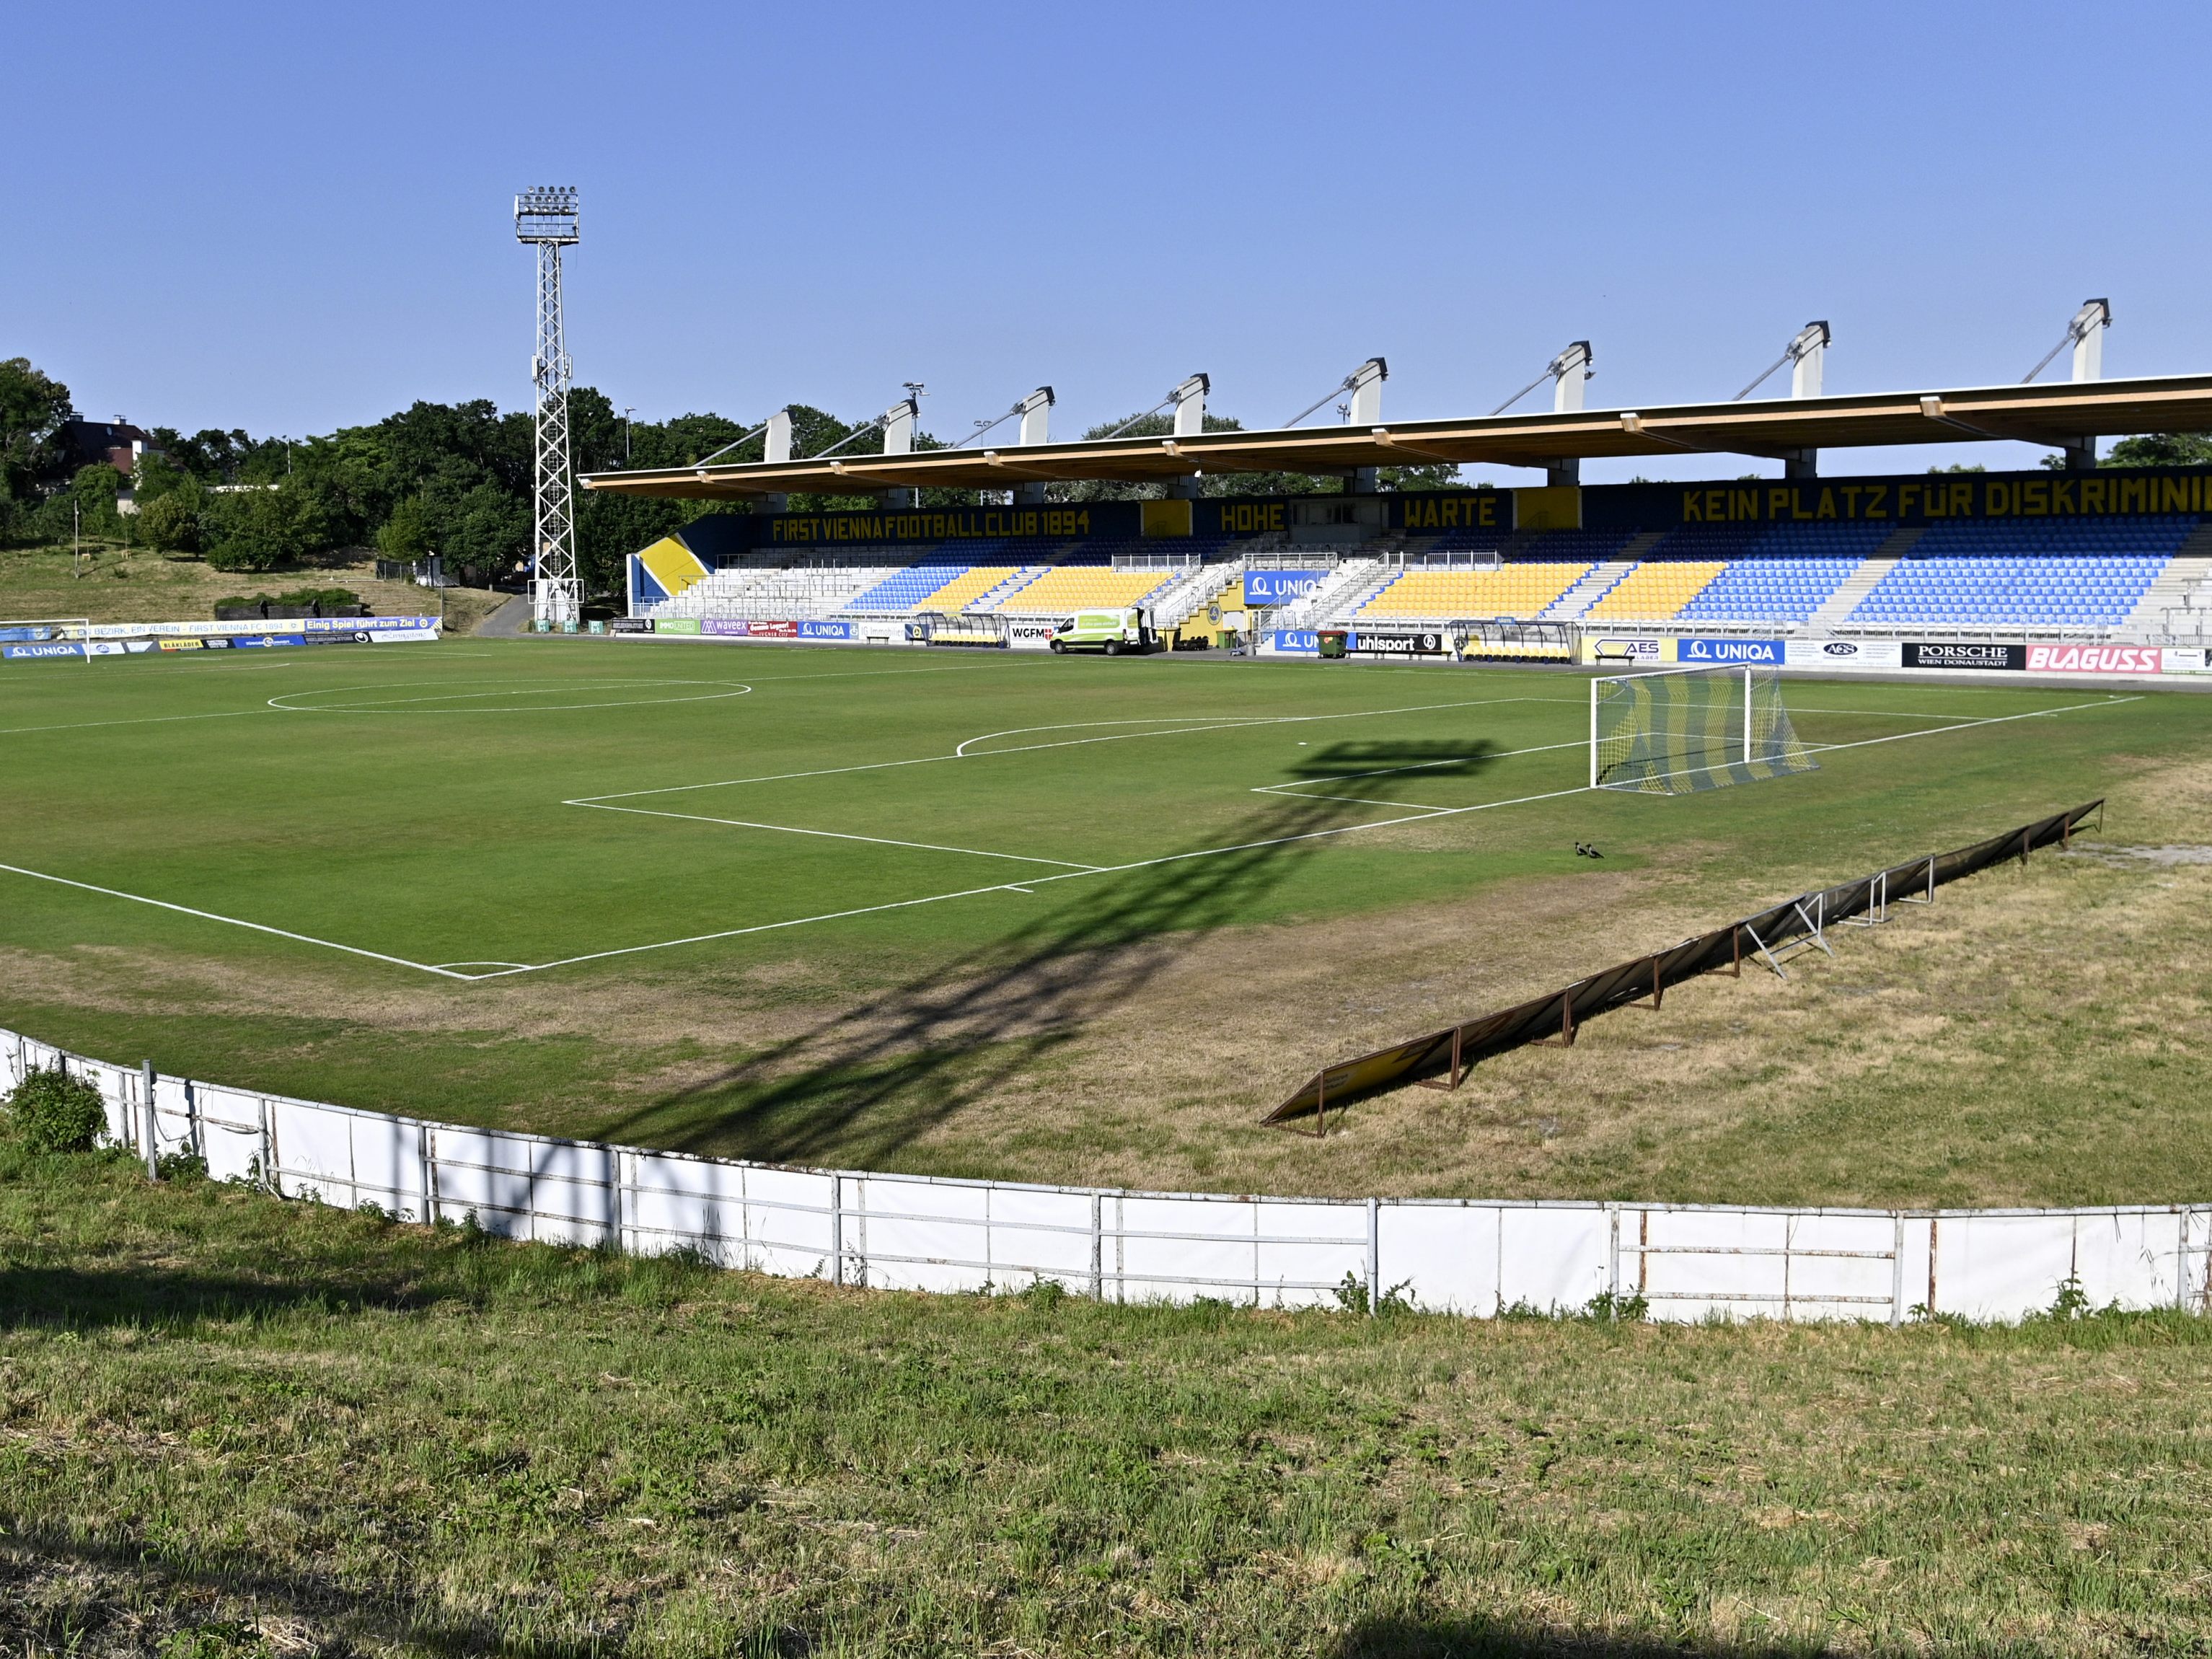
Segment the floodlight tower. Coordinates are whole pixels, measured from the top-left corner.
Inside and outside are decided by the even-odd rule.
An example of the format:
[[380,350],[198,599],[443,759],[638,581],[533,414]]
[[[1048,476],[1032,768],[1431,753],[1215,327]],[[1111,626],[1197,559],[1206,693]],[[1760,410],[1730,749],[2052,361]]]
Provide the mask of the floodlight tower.
[[538,631],[574,631],[580,617],[580,587],[576,568],[567,401],[572,366],[565,348],[561,249],[580,241],[578,191],[574,186],[533,186],[514,198],[514,221],[517,240],[537,248],[537,330],[532,366],[536,453],[531,593],[533,622]]

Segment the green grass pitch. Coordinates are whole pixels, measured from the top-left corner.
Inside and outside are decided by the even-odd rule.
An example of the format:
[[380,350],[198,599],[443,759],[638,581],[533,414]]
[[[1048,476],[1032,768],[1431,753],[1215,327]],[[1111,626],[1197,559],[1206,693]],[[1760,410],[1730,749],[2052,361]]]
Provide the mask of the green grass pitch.
[[[1207,1092],[1243,1121],[1285,1077],[1364,1036],[1376,1043],[1432,1024],[1385,975],[1340,1037],[1323,1035],[1267,956],[1174,986],[1171,959],[1206,941],[1246,937],[1308,962],[1506,892],[1588,892],[1587,920],[1542,923],[1554,983],[1627,953],[1620,881],[1663,873],[1683,915],[1724,920],[1733,895],[1779,894],[2023,821],[2206,752],[2212,701],[2091,689],[1790,681],[1786,697],[1820,769],[1811,775],[1672,799],[1586,790],[1588,679],[1559,672],[584,641],[455,640],[441,645],[9,665],[0,681],[0,948],[13,963],[0,1018],[99,1052],[367,1105],[775,1155],[1038,1174],[1010,1140],[938,1159],[902,1151],[957,1113],[963,1068],[988,1053],[995,1091],[1065,1103],[1103,1077],[1080,1035],[1114,1013],[1154,1006],[1179,1055],[1238,1025],[1242,975],[1276,1027],[1269,1062]],[[775,1134],[717,1139],[705,1127],[734,1097],[698,1094],[694,1073],[774,1053],[798,1022],[909,1024],[855,1056],[775,1072]],[[1018,1019],[960,989],[981,978],[1026,1000]],[[1472,1012],[1492,1000],[1472,987],[1440,1012]],[[817,1102],[839,1133],[808,1131]]]

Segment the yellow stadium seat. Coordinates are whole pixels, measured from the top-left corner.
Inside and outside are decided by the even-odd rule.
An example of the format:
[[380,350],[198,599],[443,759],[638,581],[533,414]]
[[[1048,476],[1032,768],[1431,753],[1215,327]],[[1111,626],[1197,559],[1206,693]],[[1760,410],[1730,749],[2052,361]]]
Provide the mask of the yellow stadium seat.
[[1118,571],[1098,566],[1071,566],[1051,568],[999,601],[992,609],[1011,612],[1055,614],[1088,609],[1116,609],[1137,605],[1154,590],[1172,579],[1173,573],[1157,571]]
[[1358,614],[1363,617],[1535,617],[1594,568],[1589,562],[1508,563],[1495,570],[1408,570],[1368,602]]
[[1719,562],[1662,561],[1638,563],[1584,614],[1589,618],[1661,621],[1673,618],[1723,571],[1724,564]]
[[980,566],[972,568],[915,605],[915,611],[958,611],[1018,574],[1020,567]]

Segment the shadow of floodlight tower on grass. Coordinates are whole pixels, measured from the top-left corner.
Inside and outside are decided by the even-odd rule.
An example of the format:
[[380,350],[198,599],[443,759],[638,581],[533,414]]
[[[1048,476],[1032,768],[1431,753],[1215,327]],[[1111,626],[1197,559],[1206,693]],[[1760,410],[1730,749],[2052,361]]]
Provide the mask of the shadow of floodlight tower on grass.
[[1153,983],[1191,938],[1244,921],[1338,835],[1405,811],[1388,798],[1407,778],[1471,777],[1492,762],[1492,743],[1373,740],[1317,747],[1259,798],[1267,804],[1197,845],[1116,869],[1036,885],[1034,898],[1010,894],[1009,902],[1050,902],[1050,909],[1003,937],[658,1101],[602,1132],[610,1139],[775,1162],[836,1162],[870,1168],[966,1107],[1037,1068]]

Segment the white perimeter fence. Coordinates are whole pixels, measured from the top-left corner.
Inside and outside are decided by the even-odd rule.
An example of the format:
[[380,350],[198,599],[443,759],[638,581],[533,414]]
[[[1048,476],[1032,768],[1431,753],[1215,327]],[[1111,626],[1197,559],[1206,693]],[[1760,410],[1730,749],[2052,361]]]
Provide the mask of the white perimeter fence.
[[253,1179],[283,1195],[354,1207],[373,1204],[404,1219],[463,1221],[508,1237],[647,1254],[689,1249],[721,1266],[879,1288],[964,1292],[1052,1279],[1074,1292],[1121,1303],[1214,1298],[1285,1308],[1334,1303],[1347,1274],[1374,1300],[1395,1290],[1425,1310],[1486,1317],[1517,1307],[1565,1312],[1606,1294],[1646,1298],[1651,1317],[1905,1320],[1919,1311],[2001,1322],[2049,1307],[2069,1280],[2094,1304],[2212,1310],[2212,1205],[1936,1212],[1476,1200],[1328,1200],[1143,1193],[792,1168],[434,1123],[155,1074],[149,1119],[144,1073],[0,1030],[0,1084],[11,1089],[30,1069],[61,1066],[96,1084],[107,1104],[110,1137],[141,1151],[198,1153],[215,1178]]

